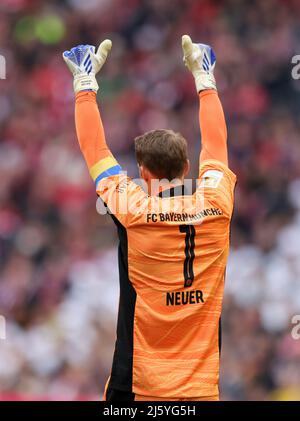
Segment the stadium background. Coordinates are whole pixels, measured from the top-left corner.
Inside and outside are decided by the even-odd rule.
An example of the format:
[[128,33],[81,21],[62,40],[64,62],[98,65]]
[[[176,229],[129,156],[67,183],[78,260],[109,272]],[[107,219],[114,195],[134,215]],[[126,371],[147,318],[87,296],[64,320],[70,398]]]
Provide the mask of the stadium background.
[[217,79],[229,126],[230,162],[238,177],[235,212],[232,230],[232,246],[227,273],[224,310],[221,390],[223,399],[232,400],[300,399],[300,342],[291,338],[291,316],[300,313],[300,168],[299,110],[300,81],[291,79],[291,57],[300,50],[300,3],[296,0],[230,1],[150,0],[66,0],[62,1],[0,0],[0,52],[7,59],[7,79],[0,81],[0,226],[1,248],[0,284],[0,313],[7,318],[7,340],[0,340],[0,399],[98,399],[110,369],[114,341],[118,290],[115,230],[108,217],[100,217],[95,210],[95,193],[75,138],[71,78],[61,58],[61,52],[79,43],[97,43],[108,35],[113,41],[112,54],[100,76],[101,108],[108,141],[121,163],[132,176],[137,176],[132,138],[149,129],[170,127],[181,132],[188,140],[192,166],[192,175],[196,175],[199,146],[198,103],[191,77],[182,64],[181,35],[188,32],[193,39],[212,44],[218,54]]

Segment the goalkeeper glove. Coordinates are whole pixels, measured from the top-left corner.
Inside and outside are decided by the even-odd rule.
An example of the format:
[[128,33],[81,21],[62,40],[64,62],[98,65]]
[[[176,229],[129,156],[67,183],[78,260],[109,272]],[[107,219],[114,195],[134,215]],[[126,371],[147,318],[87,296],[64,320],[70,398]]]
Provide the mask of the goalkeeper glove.
[[183,35],[182,38],[183,60],[185,64],[192,73],[194,77],[197,91],[198,93],[203,90],[210,89],[217,89],[215,79],[213,73],[216,61],[216,58],[213,49],[209,45],[203,44],[197,44],[192,42],[191,38],[187,35]]
[[111,49],[112,45],[111,39],[105,39],[100,45],[96,53],[95,51],[95,47],[90,45],[80,45],[73,48],[69,51],[65,51],[63,54],[63,58],[74,77],[74,81],[73,85],[75,93],[84,90],[94,90],[96,93],[99,87],[95,76],[100,70],[104,64]]

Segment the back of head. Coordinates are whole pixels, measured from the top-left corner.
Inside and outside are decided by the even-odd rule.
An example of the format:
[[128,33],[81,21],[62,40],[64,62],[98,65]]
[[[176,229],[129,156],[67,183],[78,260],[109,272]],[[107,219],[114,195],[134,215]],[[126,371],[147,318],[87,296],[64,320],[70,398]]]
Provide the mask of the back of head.
[[143,166],[148,169],[151,173],[159,179],[167,179],[170,181],[176,178],[182,178],[187,160],[187,143],[185,139],[182,135],[171,130],[162,129],[150,131],[136,138],[135,139],[135,146],[136,158],[139,166]]

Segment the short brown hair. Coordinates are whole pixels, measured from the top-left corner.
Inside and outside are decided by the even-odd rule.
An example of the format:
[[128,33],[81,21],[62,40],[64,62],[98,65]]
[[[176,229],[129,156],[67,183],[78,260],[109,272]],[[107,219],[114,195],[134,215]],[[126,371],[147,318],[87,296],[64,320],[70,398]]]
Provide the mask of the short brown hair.
[[144,166],[153,174],[160,179],[165,178],[170,181],[178,177],[182,176],[187,158],[187,143],[185,139],[182,135],[171,130],[162,129],[160,130],[153,130],[135,138],[135,151],[138,164]]

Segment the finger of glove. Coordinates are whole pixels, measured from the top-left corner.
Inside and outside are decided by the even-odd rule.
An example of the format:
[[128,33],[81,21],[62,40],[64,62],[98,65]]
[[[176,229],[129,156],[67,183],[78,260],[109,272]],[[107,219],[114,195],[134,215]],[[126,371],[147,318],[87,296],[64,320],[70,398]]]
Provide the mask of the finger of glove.
[[66,53],[65,51],[62,55],[64,60],[70,71],[74,74],[76,71],[77,66],[64,54]]
[[186,57],[184,55],[183,59],[183,62],[186,67],[189,68],[189,64]]
[[111,49],[112,45],[112,44],[111,40],[107,39],[100,43],[96,56],[97,57],[99,61],[104,63]]
[[183,35],[182,38],[182,47],[184,55],[185,57],[190,56],[193,52],[193,44],[191,39],[189,35]]

